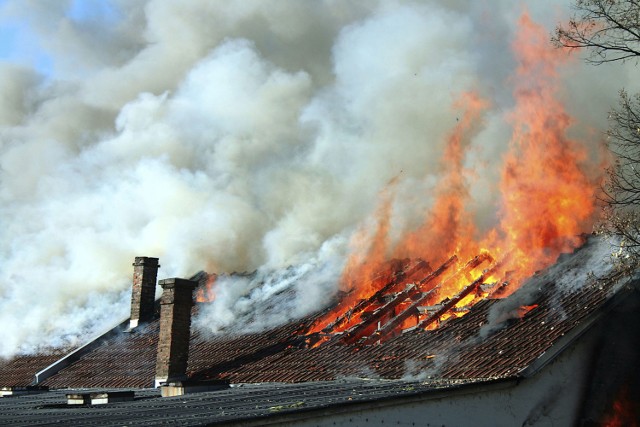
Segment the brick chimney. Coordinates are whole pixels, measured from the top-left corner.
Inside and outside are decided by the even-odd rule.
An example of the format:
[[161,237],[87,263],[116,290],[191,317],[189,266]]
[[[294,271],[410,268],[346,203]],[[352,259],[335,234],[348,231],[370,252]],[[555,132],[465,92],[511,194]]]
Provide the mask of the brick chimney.
[[135,257],[132,290],[130,325],[130,329],[137,327],[139,323],[148,321],[153,318],[154,311],[155,293],[157,273],[159,267],[158,258],[146,257]]
[[157,388],[162,382],[185,380],[188,356],[191,320],[191,310],[194,303],[193,292],[199,282],[178,278],[171,278],[158,281],[163,290],[161,301],[160,326],[157,356],[155,384]]

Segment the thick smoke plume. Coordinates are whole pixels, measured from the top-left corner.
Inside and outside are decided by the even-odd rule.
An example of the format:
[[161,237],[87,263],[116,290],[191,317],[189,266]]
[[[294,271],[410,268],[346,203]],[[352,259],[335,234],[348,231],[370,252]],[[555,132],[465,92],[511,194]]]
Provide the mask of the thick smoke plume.
[[[220,273],[258,270],[258,278],[221,281],[211,315],[197,320],[200,326],[216,330],[227,326],[288,286],[273,278],[297,277],[298,301],[279,310],[265,310],[252,321],[272,325],[321,307],[336,290],[346,257],[374,217],[381,196],[393,181],[389,226],[391,239],[419,226],[443,171],[439,164],[448,136],[464,112],[463,94],[474,93],[487,104],[475,126],[468,128],[463,162],[471,209],[469,213],[480,230],[494,226],[501,205],[496,185],[512,131],[509,123],[516,63],[512,44],[523,12],[550,30],[568,13],[568,6],[554,1],[409,1],[223,1],[123,0],[79,2],[7,0],[0,7],[0,20],[26,28],[21,44],[27,54],[36,47],[46,57],[7,59],[0,63],[0,319],[0,357],[35,350],[43,346],[73,344],[126,316],[133,256],[155,256],[161,259],[160,277],[187,276],[201,270]],[[576,59],[563,69],[563,85],[556,95],[574,119],[571,131],[596,161],[607,112],[621,84],[634,91],[628,70],[613,67],[587,68]],[[78,12],[80,2],[91,11]]]

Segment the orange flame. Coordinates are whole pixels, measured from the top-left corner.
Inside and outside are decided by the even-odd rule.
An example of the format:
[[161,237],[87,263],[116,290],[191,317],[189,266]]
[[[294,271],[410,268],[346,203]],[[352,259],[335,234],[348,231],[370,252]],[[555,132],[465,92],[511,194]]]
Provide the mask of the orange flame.
[[475,93],[466,93],[454,104],[454,108],[465,108],[462,116],[449,138],[440,166],[444,176],[439,182],[434,192],[436,196],[431,211],[427,213],[426,219],[422,226],[415,231],[407,234],[396,247],[395,255],[412,257],[428,255],[427,259],[435,265],[442,262],[453,253],[459,253],[463,247],[468,251],[463,257],[472,256],[471,253],[477,253],[478,246],[473,243],[473,239],[475,232],[475,226],[465,211],[465,201],[470,197],[465,182],[465,173],[463,165],[465,154],[470,142],[470,132],[476,125],[481,112],[489,105]]
[[206,283],[202,286],[199,287],[196,291],[196,302],[202,303],[207,302],[213,302],[215,299],[215,293],[214,286],[216,282],[217,276],[216,274],[209,274]]
[[[435,320],[439,322],[449,317],[463,315],[467,305],[486,297],[507,296],[523,280],[538,270],[554,262],[560,254],[576,247],[581,243],[581,233],[590,231],[594,221],[596,180],[587,173],[586,150],[567,135],[573,121],[556,96],[559,91],[558,69],[569,60],[563,52],[550,47],[545,29],[534,23],[525,12],[519,20],[519,32],[512,45],[518,65],[513,81],[515,105],[507,118],[513,129],[512,137],[505,155],[499,188],[501,200],[496,226],[480,236],[468,211],[469,193],[466,180],[471,171],[465,170],[465,157],[474,133],[481,123],[482,114],[489,104],[476,93],[465,93],[453,106],[463,112],[450,135],[440,165],[442,178],[434,190],[434,202],[419,229],[406,233],[393,248],[390,241],[393,189],[399,178],[394,179],[383,192],[381,205],[376,214],[377,228],[368,240],[364,230],[355,238],[360,250],[351,256],[343,273],[343,289],[351,291],[338,307],[307,332],[318,332],[340,317],[349,316],[349,322],[341,322],[340,332],[360,320],[361,312],[351,313],[360,301],[371,297],[397,278],[389,260],[393,258],[423,259],[436,268],[454,253],[463,262],[480,253],[499,263],[486,277],[480,266],[461,275],[449,270],[438,279],[442,284],[426,303],[432,305],[456,295],[461,298],[455,307]],[[370,300],[365,310],[374,311],[382,305]],[[368,338],[369,343],[384,333],[383,328]],[[461,297],[460,292],[472,286],[475,292]],[[397,323],[404,325],[415,323],[402,317]],[[360,327],[357,334],[346,335],[352,339],[366,328]],[[485,290],[484,284],[493,284],[491,290]],[[479,277],[483,282],[471,286]]]
[[503,201],[500,229],[505,236],[504,241],[499,244],[503,251],[514,251],[514,268],[517,272],[518,281],[528,277],[535,271],[555,261],[558,255],[578,246],[580,242],[579,234],[592,229],[595,208],[594,191],[596,185],[584,171],[583,163],[587,156],[584,148],[566,136],[572,120],[555,96],[558,91],[558,66],[569,60],[562,51],[547,48],[547,33],[525,14],[519,21],[520,32],[513,44],[520,64],[517,69],[515,94],[516,106],[510,118],[513,124],[514,132],[505,161],[500,188]]
[[[342,282],[343,287],[347,289],[355,288],[356,293],[349,297],[355,299],[368,297],[376,291],[376,279],[386,274],[384,270],[388,270],[391,266],[387,265],[388,257],[390,223],[392,207],[392,191],[398,179],[394,178],[383,191],[381,204],[376,215],[378,219],[376,230],[370,241],[365,234],[366,230],[362,229],[353,242],[357,249],[347,262],[343,273]],[[386,271],[387,276],[393,272]]]
[[[465,209],[469,196],[465,181],[464,157],[470,136],[487,104],[475,93],[466,94],[453,106],[466,109],[449,139],[441,164],[445,176],[435,189],[436,199],[422,226],[406,235],[394,249],[394,256],[423,257],[435,266],[454,252],[465,260],[487,247],[492,254],[503,257],[508,253],[513,253],[509,267],[517,272],[509,280],[518,282],[555,260],[560,253],[573,249],[581,243],[580,234],[590,230],[593,224],[595,208],[594,191],[598,184],[585,173],[586,150],[579,144],[566,136],[573,121],[556,97],[558,90],[558,67],[569,61],[564,53],[548,47],[546,30],[533,22],[525,12],[520,19],[520,31],[514,42],[514,51],[519,64],[515,77],[515,106],[508,118],[514,129],[508,152],[504,155],[504,165],[499,186],[502,199],[498,225],[481,239],[477,239],[475,226]],[[387,196],[375,240],[370,253],[379,266],[388,247],[380,244],[388,240],[382,233],[389,230],[389,201]],[[351,258],[349,273],[352,277],[356,262]],[[359,278],[366,282],[370,274]]]
[[535,304],[531,305],[524,305],[519,307],[518,310],[517,314],[519,318],[523,318],[526,314],[538,307],[538,304]]

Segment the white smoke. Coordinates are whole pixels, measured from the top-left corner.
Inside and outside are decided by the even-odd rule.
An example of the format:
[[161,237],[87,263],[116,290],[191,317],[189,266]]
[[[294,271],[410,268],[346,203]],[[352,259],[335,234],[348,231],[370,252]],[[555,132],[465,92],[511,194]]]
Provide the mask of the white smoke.
[[215,299],[213,303],[202,304],[198,315],[194,320],[194,326],[206,332],[216,333],[220,332],[233,333],[260,332],[302,317],[326,305],[333,296],[345,260],[343,248],[345,243],[338,237],[324,243],[317,254],[310,254],[305,262],[286,268],[275,269],[264,266],[252,273],[219,276],[215,283]]
[[[473,141],[467,163],[483,171],[471,183],[478,217],[489,224],[495,212],[496,194],[489,191],[510,133],[503,116],[512,103],[507,82],[515,64],[509,47],[522,6],[513,2],[413,1],[224,1],[122,0],[81,2],[100,12],[77,16],[75,1],[44,2],[8,0],[0,7],[0,22],[15,22],[28,29],[23,44],[31,44],[46,55],[46,68],[28,57],[0,62],[0,324],[0,357],[48,346],[74,342],[126,316],[133,256],[155,256],[161,259],[160,277],[185,277],[203,269],[210,272],[259,271],[262,280],[222,287],[211,316],[197,321],[216,330],[247,314],[252,301],[259,306],[279,285],[273,272],[292,264],[300,297],[287,307],[292,313],[263,320],[270,324],[304,314],[324,304],[335,290],[352,231],[375,210],[379,192],[393,177],[401,177],[393,220],[402,226],[414,225],[429,202],[428,191],[437,180],[437,166],[444,142],[460,114],[451,107],[460,94],[473,88],[493,103]],[[593,69],[576,62],[568,75],[566,99],[598,97],[578,104],[572,113],[601,129],[618,87],[632,77],[614,66]],[[531,14],[551,29],[569,9],[550,1],[529,1]],[[605,71],[618,74],[614,82],[600,78]]]

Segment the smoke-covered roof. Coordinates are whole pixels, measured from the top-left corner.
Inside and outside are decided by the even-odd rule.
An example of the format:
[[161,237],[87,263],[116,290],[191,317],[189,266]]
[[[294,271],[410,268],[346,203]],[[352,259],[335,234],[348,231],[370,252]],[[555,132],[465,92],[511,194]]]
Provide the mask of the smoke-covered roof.
[[[331,339],[319,346],[310,347],[303,332],[322,312],[263,332],[208,335],[197,327],[191,334],[188,374],[193,379],[225,379],[233,383],[240,383],[325,381],[346,377],[401,379],[491,379],[521,376],[536,370],[598,319],[605,312],[613,296],[638,288],[635,282],[624,279],[597,280],[594,259],[603,256],[603,246],[593,239],[572,254],[565,255],[552,267],[534,276],[517,291],[505,299],[487,299],[474,305],[465,316],[444,321],[437,329],[426,331],[418,328],[408,330],[386,341],[374,345],[346,344],[341,339]],[[153,386],[159,323],[157,318],[127,333],[122,326],[120,332],[106,337],[100,345],[40,384],[53,388],[88,387],[143,388]],[[5,385],[27,385],[40,367],[25,356],[0,363],[0,381]]]

